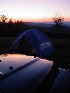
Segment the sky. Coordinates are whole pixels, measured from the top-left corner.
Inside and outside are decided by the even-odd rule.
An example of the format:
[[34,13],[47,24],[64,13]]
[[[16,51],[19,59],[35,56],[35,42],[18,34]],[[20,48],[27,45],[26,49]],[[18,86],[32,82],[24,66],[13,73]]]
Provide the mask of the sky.
[[0,15],[4,15],[8,17],[8,18],[19,19],[21,20],[22,19],[25,21],[29,21],[42,22],[51,21],[54,16],[55,18],[57,11],[59,15],[64,17],[65,21],[70,21],[70,0],[0,0]]

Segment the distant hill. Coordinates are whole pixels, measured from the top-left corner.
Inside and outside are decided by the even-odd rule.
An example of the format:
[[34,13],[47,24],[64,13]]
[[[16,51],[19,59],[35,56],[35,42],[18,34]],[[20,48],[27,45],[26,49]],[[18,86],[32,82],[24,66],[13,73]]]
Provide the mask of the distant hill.
[[70,27],[70,22],[64,22],[63,24],[69,27]]
[[[26,24],[28,24],[30,26],[36,26],[47,27],[51,27],[56,23],[50,22],[42,22],[44,23],[39,22],[35,23],[37,22],[26,22]],[[68,27],[70,27],[70,22],[63,22],[63,26],[64,25]]]

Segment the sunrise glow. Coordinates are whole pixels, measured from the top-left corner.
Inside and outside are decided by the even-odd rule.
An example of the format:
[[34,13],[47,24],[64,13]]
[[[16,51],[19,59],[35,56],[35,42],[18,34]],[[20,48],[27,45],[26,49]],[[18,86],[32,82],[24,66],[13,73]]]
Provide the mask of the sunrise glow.
[[70,21],[70,9],[69,11],[70,7],[70,0],[9,0],[11,1],[7,0],[0,0],[0,15],[4,14],[5,15],[9,18],[11,18],[21,20],[28,21],[32,21],[39,22],[37,21],[42,22],[51,21],[51,17],[52,18],[55,16],[56,12],[60,13],[65,19],[65,21]]

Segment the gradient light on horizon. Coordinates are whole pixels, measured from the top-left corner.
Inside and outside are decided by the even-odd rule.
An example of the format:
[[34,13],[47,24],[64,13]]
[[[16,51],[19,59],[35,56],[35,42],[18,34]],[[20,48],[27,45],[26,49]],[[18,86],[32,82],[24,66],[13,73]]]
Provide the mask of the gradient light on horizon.
[[50,21],[52,17],[55,17],[56,13],[57,12],[63,16],[65,20],[66,21],[70,21],[70,0],[0,0],[0,15],[5,15],[9,18],[20,19],[22,19],[26,21],[40,21],[44,22],[46,21]]

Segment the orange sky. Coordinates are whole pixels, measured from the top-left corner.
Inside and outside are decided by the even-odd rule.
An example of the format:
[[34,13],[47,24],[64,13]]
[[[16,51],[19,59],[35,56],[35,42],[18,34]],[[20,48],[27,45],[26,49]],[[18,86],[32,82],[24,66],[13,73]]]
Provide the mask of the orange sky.
[[[34,19],[23,19],[23,21],[27,22],[31,22],[29,21],[34,22],[52,22],[53,20],[53,18],[38,18]],[[68,18],[64,18],[64,21],[70,21],[70,18],[66,17]],[[22,19],[21,18],[21,20],[22,20]]]
[[0,15],[4,15],[8,17],[8,18],[19,19],[23,19],[25,21],[40,22],[52,21],[52,18],[55,17],[55,16],[58,11],[59,15],[62,15],[63,16],[65,21],[70,21],[70,0],[0,0]]

